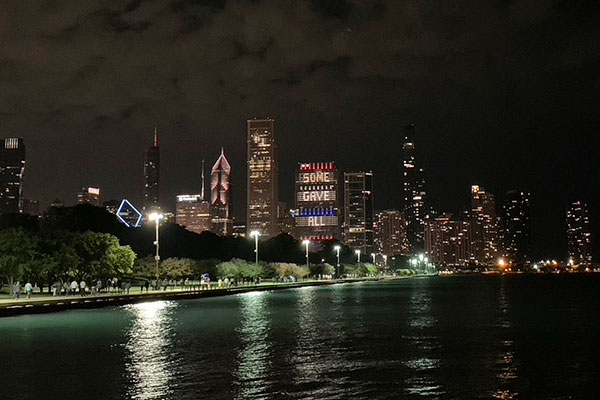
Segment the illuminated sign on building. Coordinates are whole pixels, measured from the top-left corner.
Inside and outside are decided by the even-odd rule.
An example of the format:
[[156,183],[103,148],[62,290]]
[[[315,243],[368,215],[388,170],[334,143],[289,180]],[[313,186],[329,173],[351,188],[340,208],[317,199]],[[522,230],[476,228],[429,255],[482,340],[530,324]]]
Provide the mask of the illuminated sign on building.
[[295,213],[296,231],[297,236],[302,240],[306,239],[314,241],[334,240],[339,237],[339,230],[338,179],[338,173],[333,162],[319,162],[317,163],[300,163],[296,177],[296,204],[297,212]]
[[133,204],[126,199],[123,199],[120,205],[116,214],[118,220],[124,224],[128,227],[133,227],[137,228],[141,226],[142,218],[142,213],[133,206]]

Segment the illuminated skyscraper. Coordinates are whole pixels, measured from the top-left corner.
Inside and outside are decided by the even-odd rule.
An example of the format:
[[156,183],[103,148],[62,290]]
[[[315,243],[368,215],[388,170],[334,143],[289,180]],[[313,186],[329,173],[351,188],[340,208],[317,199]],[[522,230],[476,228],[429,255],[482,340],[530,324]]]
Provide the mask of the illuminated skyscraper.
[[297,213],[295,217],[296,235],[300,240],[307,239],[313,241],[326,241],[340,239],[340,229],[338,183],[338,173],[334,162],[316,162],[314,163],[300,163],[296,176],[296,205]]
[[402,213],[398,210],[385,210],[376,213],[374,226],[376,247],[376,251],[386,256],[405,255],[410,253],[410,247],[407,237],[407,226],[406,221]]
[[275,137],[275,119],[254,119],[247,121],[247,140],[248,146],[247,161],[248,165],[247,200],[247,232],[257,231],[264,237],[275,236],[278,232],[277,216],[278,196],[278,170],[277,151]]
[[428,221],[426,225],[425,233],[426,251],[428,257],[436,266],[447,267],[465,266],[469,264],[471,252],[471,222],[462,220],[454,219],[451,214],[444,214],[439,217]]
[[90,204],[96,206],[101,206],[101,192],[99,188],[88,187],[84,187],[77,195],[77,204]]
[[344,173],[344,236],[345,244],[354,250],[359,250],[364,254],[369,255],[374,252],[374,229],[373,224],[374,220],[373,197],[373,176],[372,172],[359,172],[357,173]]
[[509,260],[518,265],[529,264],[531,257],[531,238],[530,215],[530,193],[517,191],[508,191],[503,204],[503,214],[502,218],[503,228],[503,253]]
[[482,187],[475,185],[471,187],[471,216],[473,232],[473,261],[482,264],[494,264],[499,254],[499,236],[495,205],[495,196],[487,191]]
[[222,150],[220,156],[212,168],[211,173],[211,196],[212,220],[214,232],[223,236],[227,236],[232,234],[232,230],[233,220],[231,214],[231,204],[230,200],[231,192],[231,167]]
[[424,234],[426,211],[425,203],[426,201],[425,180],[423,168],[418,168],[416,161],[414,135],[415,137],[415,126],[412,124],[404,127],[403,158],[403,211],[408,224],[408,239],[414,253],[424,250]]
[[573,265],[578,265],[588,267],[592,265],[591,242],[591,233],[590,222],[587,204],[578,201],[570,204],[567,210],[567,227],[568,249],[569,258]]
[[184,227],[188,230],[197,233],[201,233],[205,231],[212,231],[211,203],[203,200],[201,195],[178,195],[176,205],[176,223]]
[[22,211],[22,202],[23,182],[25,166],[25,146],[22,138],[5,138],[0,143],[0,214],[5,213],[17,213]]
[[159,150],[157,129],[155,127],[154,136],[154,142],[152,146],[147,149],[145,153],[144,172],[144,185],[143,208],[146,211],[160,208],[159,201],[159,186],[160,164],[160,154]]

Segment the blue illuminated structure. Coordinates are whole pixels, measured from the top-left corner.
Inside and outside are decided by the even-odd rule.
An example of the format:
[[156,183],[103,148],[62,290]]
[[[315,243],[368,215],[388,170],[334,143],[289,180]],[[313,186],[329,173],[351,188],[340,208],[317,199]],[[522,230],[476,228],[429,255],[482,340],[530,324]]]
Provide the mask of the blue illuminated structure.
[[133,227],[137,228],[141,226],[142,221],[143,217],[141,212],[134,207],[133,204],[126,199],[123,199],[117,211],[116,215],[119,221],[120,221],[128,227]]

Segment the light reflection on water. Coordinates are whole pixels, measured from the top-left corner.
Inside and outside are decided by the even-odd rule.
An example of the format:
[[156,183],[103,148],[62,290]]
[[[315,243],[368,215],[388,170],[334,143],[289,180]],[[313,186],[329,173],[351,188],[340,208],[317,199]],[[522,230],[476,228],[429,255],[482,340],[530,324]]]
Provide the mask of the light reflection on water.
[[426,397],[439,397],[445,393],[441,385],[433,380],[441,366],[440,358],[432,357],[440,346],[439,339],[433,334],[437,321],[431,310],[431,298],[427,287],[422,285],[416,285],[412,289],[409,301],[409,317],[407,324],[412,335],[403,337],[409,341],[414,357],[404,363],[412,372],[405,379],[406,386],[405,390],[408,394]]
[[518,378],[518,367],[515,360],[514,341],[510,337],[512,326],[510,318],[510,302],[507,296],[505,286],[505,281],[502,279],[499,294],[499,305],[500,317],[498,325],[501,331],[502,338],[500,344],[500,352],[497,358],[496,362],[498,370],[496,376],[499,381],[499,387],[493,395],[495,399],[509,400],[516,399],[519,394],[509,389],[510,383]]
[[131,384],[128,389],[128,397],[133,399],[146,400],[168,398],[174,386],[172,368],[175,362],[172,352],[173,321],[172,314],[178,303],[166,301],[156,301],[125,306],[125,309],[133,316],[133,323],[127,334],[127,342],[125,346],[128,353],[128,359],[126,363],[126,370],[129,376]]
[[234,373],[234,384],[236,388],[236,399],[266,398],[272,383],[268,379],[270,375],[271,353],[272,342],[269,337],[270,325],[267,300],[271,293],[266,292],[252,292],[239,295],[241,317],[240,326],[237,331],[241,341],[236,360],[237,367]]

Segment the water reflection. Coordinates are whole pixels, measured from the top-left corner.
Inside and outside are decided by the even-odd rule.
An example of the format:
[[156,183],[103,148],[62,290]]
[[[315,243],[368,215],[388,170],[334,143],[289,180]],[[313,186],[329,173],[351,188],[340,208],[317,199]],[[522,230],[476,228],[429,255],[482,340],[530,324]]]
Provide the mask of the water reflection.
[[413,373],[409,373],[405,381],[406,385],[406,392],[412,395],[432,397],[437,397],[444,394],[443,388],[434,379],[437,370],[442,366],[439,358],[433,356],[440,347],[438,337],[433,334],[437,321],[431,310],[431,298],[427,287],[422,284],[416,284],[412,290],[409,301],[409,318],[407,322],[411,335],[403,338],[408,341],[412,358],[403,364]]
[[298,383],[315,380],[322,373],[325,365],[314,360],[323,355],[319,348],[322,343],[319,337],[318,326],[316,315],[316,288],[312,287],[306,287],[297,291],[298,326],[297,335],[297,346],[292,363],[296,366],[297,373],[295,377]]
[[509,316],[510,310],[510,303],[506,293],[504,278],[501,282],[499,297],[499,305],[500,317],[498,323],[502,338],[500,342],[500,353],[496,361],[497,367],[497,376],[500,386],[493,395],[496,399],[508,400],[517,398],[518,394],[510,389],[510,385],[517,377],[518,368],[515,360],[514,345],[514,341],[510,338],[512,327],[511,321]]
[[236,398],[241,399],[255,398],[267,394],[272,383],[269,379],[270,375],[269,371],[272,344],[269,335],[270,325],[267,306],[268,292],[250,292],[239,296],[240,302],[241,324],[237,331],[241,341],[237,354],[237,369],[234,375],[236,379],[234,383],[237,387]]
[[171,347],[173,334],[172,325],[172,310],[177,306],[175,302],[157,301],[126,306],[126,310],[132,314],[133,323],[128,333],[128,339],[126,346],[128,353],[128,360],[126,367],[131,383],[128,392],[128,398],[146,400],[168,398],[172,391],[173,366],[175,362]]

